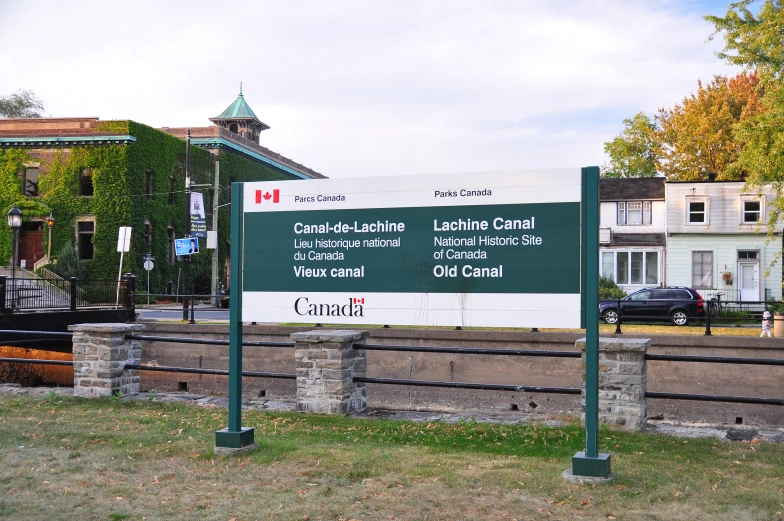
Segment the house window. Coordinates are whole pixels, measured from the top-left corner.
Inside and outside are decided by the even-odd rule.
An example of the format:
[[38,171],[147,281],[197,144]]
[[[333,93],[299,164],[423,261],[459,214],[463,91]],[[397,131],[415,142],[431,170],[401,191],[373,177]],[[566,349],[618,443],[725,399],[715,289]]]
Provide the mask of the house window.
[[659,251],[603,251],[601,259],[601,276],[612,280],[619,285],[633,284],[638,285],[659,285]]
[[713,251],[692,251],[692,287],[697,288],[713,288]]
[[738,259],[741,260],[756,260],[759,258],[758,255],[759,252],[755,250],[756,251],[738,251]]
[[617,225],[647,225],[651,224],[651,201],[626,201],[617,203]]
[[93,238],[95,231],[95,221],[77,221],[77,248],[80,260],[89,260],[93,259],[94,253]]
[[633,202],[631,201],[627,203],[627,215],[626,224],[633,225],[637,225],[642,224],[642,203],[638,201]]
[[167,227],[168,249],[168,260],[170,264],[174,264],[176,259],[175,238],[175,232],[172,226]]
[[173,177],[170,177],[169,182],[168,203],[168,205],[174,205],[175,180]]
[[690,224],[705,225],[709,224],[709,199],[705,198],[691,198],[687,200],[687,223]]
[[153,195],[153,175],[151,171],[145,171],[145,190],[147,199],[152,199]]
[[761,200],[745,200],[741,202],[743,206],[743,211],[742,222],[745,224],[756,224],[760,221],[761,215]]
[[90,197],[94,195],[93,176],[91,169],[83,169],[80,175],[79,188],[79,196]]
[[39,195],[38,189],[39,179],[39,167],[26,167],[24,171],[23,186],[22,193],[27,196],[35,197]]

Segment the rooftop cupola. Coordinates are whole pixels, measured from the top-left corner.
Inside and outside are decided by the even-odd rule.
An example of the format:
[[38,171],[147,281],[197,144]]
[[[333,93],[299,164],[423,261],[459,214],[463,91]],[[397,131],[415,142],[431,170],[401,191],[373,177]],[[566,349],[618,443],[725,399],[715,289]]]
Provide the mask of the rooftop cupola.
[[242,91],[242,83],[240,86],[240,92],[236,100],[225,110],[218,116],[209,119],[215,124],[228,130],[233,133],[259,144],[259,132],[271,128],[259,120],[245,100]]

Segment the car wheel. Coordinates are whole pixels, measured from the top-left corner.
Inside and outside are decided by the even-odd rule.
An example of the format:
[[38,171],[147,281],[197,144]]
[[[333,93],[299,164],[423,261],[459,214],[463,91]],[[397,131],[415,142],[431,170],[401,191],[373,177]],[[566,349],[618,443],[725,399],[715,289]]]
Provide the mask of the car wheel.
[[616,324],[618,321],[618,312],[614,309],[608,309],[603,313],[602,317],[606,324]]
[[675,310],[671,315],[671,320],[674,325],[679,326],[684,326],[688,325],[689,318],[686,312],[682,310]]

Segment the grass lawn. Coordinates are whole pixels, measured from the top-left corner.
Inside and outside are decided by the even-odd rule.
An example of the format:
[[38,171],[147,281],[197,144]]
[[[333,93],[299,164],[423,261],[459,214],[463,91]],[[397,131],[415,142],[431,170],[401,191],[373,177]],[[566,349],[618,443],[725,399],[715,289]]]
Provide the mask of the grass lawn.
[[0,519],[27,520],[268,520],[593,520],[781,520],[784,509],[784,445],[772,443],[723,442],[711,439],[688,439],[602,430],[600,450],[611,452],[616,480],[611,486],[593,486],[566,483],[560,476],[575,452],[583,448],[582,427],[575,425],[556,428],[534,425],[417,423],[290,413],[245,412],[243,424],[255,428],[259,449],[241,457],[216,457],[213,451],[214,431],[226,426],[227,412],[223,409],[122,399],[90,400],[51,396],[46,399],[0,395]]

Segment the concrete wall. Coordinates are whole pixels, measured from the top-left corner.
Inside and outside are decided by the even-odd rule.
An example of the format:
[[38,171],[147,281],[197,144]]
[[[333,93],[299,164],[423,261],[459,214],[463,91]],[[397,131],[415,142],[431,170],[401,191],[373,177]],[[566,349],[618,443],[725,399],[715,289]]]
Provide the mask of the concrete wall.
[[[580,388],[580,358],[557,358],[382,352],[367,350],[367,376],[394,378]],[[475,411],[494,412],[515,410],[531,413],[569,415],[579,418],[581,406],[579,397],[536,393],[479,391],[368,384],[368,406],[376,408],[451,411]],[[719,364],[649,361],[647,372],[648,391],[764,397],[780,397],[784,392],[784,368]],[[367,342],[372,344],[448,346],[565,351],[577,351],[575,343],[584,333],[531,333],[527,332],[412,329],[372,329]],[[650,353],[762,358],[784,358],[784,339],[779,338],[661,335],[652,335]],[[650,399],[647,416],[698,422],[780,425],[784,422],[784,407]],[[158,342],[143,342],[142,362],[170,366],[215,368],[224,369],[228,367],[228,347]],[[142,389],[177,390],[182,382],[189,391],[223,394],[227,393],[227,378],[216,376],[144,372],[140,375]],[[244,369],[295,374],[294,348],[244,347]],[[294,400],[296,393],[294,380],[247,378],[243,382],[246,398]],[[144,334],[152,335],[227,339],[228,326],[150,323]],[[290,341],[291,332],[312,331],[313,327],[245,326],[245,340]]]

